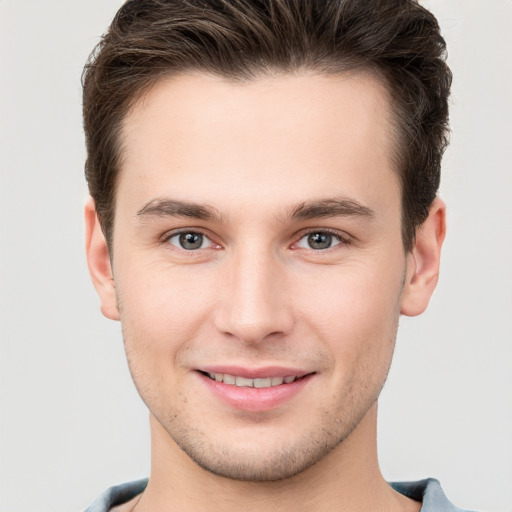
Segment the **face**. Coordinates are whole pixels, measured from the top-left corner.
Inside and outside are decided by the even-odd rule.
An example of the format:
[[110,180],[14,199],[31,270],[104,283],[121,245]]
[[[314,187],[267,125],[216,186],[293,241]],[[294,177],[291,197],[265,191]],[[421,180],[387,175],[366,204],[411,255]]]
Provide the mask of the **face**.
[[369,76],[278,75],[240,84],[196,73],[162,80],[132,108],[123,125],[123,164],[118,181],[113,244],[113,271],[115,290],[101,292],[104,314],[121,320],[130,370],[143,400],[171,443],[176,443],[198,464],[216,474],[247,480],[272,480],[296,475],[335,450],[360,423],[377,399],[390,365],[400,311],[408,297],[407,287],[415,268],[414,256],[404,254],[401,236],[400,187],[390,158],[392,141],[387,95],[381,85]]

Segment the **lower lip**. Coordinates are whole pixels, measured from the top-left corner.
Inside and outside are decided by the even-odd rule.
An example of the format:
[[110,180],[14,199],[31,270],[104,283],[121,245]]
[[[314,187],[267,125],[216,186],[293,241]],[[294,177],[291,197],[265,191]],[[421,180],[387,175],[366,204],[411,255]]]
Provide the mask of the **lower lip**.
[[314,374],[307,375],[291,383],[265,388],[240,387],[226,384],[211,379],[201,374],[199,374],[205,384],[215,396],[235,409],[251,412],[260,412],[269,411],[275,409],[289,401],[301,391],[311,379]]

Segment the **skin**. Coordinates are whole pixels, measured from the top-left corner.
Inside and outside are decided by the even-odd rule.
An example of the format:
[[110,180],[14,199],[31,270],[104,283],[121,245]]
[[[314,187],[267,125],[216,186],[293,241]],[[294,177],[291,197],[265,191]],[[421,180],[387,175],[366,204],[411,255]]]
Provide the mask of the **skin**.
[[[152,442],[152,469],[148,489],[124,509],[202,511],[214,501],[216,510],[260,510],[264,506],[281,510],[419,510],[420,505],[391,490],[379,472],[376,445],[377,399],[390,366],[400,314],[419,315],[426,307],[437,282],[440,250],[445,234],[445,207],[439,199],[434,203],[410,253],[404,252],[401,236],[400,186],[391,158],[393,139],[387,93],[380,83],[368,75],[321,76],[305,73],[267,76],[243,83],[197,73],[161,80],[134,105],[123,124],[123,166],[118,177],[112,262],[91,199],[86,206],[87,253],[90,271],[106,317],[121,321],[129,367],[136,385],[149,410]],[[233,407],[214,397],[199,370],[208,365],[232,365],[252,369],[273,366],[300,369],[311,375],[303,388],[288,401],[268,411],[251,411]],[[182,248],[177,231],[204,235],[202,247],[190,251]],[[332,237],[329,248],[312,248],[308,234]]]

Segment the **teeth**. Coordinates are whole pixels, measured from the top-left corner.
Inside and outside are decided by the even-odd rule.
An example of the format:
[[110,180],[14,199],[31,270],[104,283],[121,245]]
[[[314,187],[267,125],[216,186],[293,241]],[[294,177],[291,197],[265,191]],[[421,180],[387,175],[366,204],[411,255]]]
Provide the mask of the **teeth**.
[[288,384],[294,382],[297,378],[296,376],[276,377],[257,378],[253,379],[244,377],[218,373],[210,373],[206,374],[213,380],[225,383],[223,384],[235,385],[239,387],[267,388],[282,385],[283,383]]
[[253,387],[254,385],[254,381],[255,380],[238,376],[237,375],[235,382],[237,387]]
[[225,374],[223,376],[223,382],[226,384],[236,385],[236,377],[231,375]]
[[254,387],[257,388],[266,388],[271,387],[272,383],[272,378],[268,377],[269,378],[258,378],[254,379]]

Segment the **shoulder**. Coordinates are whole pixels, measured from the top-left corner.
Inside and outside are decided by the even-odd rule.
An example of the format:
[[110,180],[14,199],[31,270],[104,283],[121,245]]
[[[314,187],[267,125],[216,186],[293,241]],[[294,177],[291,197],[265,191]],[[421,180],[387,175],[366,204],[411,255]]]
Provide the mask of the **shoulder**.
[[457,507],[448,500],[438,480],[431,478],[414,482],[391,482],[390,484],[393,489],[408,497],[422,502],[422,506],[420,512],[470,512]]
[[102,493],[84,512],[108,512],[113,507],[127,502],[143,491],[146,487],[148,482],[148,478],[121,484],[111,487]]

